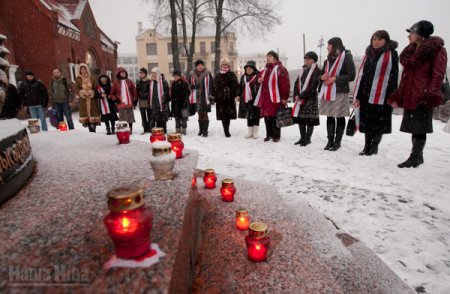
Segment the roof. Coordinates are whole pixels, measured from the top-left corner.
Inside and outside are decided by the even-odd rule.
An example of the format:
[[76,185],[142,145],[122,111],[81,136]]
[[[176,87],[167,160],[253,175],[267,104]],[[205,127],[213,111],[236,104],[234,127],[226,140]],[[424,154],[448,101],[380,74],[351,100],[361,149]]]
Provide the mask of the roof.
[[[63,25],[77,32],[81,31],[70,21],[74,18],[72,13],[74,4],[61,4],[56,0],[40,0],[40,1],[45,7],[51,11],[55,11],[57,13],[58,17],[58,22]],[[82,2],[83,4],[83,9],[86,2],[87,1],[80,1],[80,2],[77,6],[77,7],[81,5]]]
[[[199,27],[196,33],[196,37],[200,38],[203,37],[215,37],[215,25],[207,23],[206,23]],[[146,34],[147,32],[152,31],[157,31],[155,32],[163,37],[170,37],[170,32],[167,32],[158,28],[146,28],[148,29],[144,29],[137,34],[136,39]],[[188,25],[187,30],[187,37],[191,37],[192,27]],[[180,33],[181,32],[181,28],[179,28],[178,32]],[[231,32],[226,32],[229,33],[233,33]]]

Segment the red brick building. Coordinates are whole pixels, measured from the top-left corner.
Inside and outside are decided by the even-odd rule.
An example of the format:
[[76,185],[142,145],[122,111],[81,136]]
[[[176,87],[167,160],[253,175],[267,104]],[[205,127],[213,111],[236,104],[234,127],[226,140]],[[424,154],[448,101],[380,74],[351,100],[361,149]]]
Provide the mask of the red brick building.
[[23,79],[23,72],[29,69],[33,71],[38,78],[48,85],[51,77],[53,68],[59,67],[65,76],[72,80],[76,77],[78,63],[88,63],[93,74],[105,73],[110,74],[116,71],[117,51],[117,44],[110,39],[97,25],[88,0],[0,0],[0,33],[8,38],[4,45],[11,52],[8,57],[10,68],[10,74],[15,75],[18,80]]

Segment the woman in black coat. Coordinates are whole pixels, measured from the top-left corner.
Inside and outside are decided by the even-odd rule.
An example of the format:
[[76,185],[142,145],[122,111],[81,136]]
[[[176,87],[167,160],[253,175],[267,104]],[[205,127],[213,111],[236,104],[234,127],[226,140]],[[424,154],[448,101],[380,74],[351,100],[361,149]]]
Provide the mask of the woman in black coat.
[[236,119],[237,117],[236,104],[235,100],[238,96],[239,90],[239,85],[237,77],[230,69],[231,62],[227,59],[221,60],[220,73],[216,75],[214,83],[214,88],[216,107],[216,112],[217,120],[221,120],[223,125],[224,132],[226,137],[230,137],[232,135],[229,133],[230,121],[232,119]]
[[105,123],[107,132],[107,136],[115,133],[115,123],[118,119],[117,114],[116,102],[110,98],[111,86],[111,80],[107,75],[103,74],[98,77],[98,83],[96,91],[96,96],[99,100],[101,106],[99,107],[101,115],[100,114],[101,121]]
[[391,133],[392,113],[392,107],[388,104],[387,97],[397,89],[398,79],[398,66],[399,58],[396,50],[398,43],[391,40],[387,31],[379,30],[372,35],[371,41],[371,45],[367,47],[366,54],[364,58],[358,74],[354,96],[356,98],[354,103],[355,107],[360,107],[360,132],[365,134],[365,143],[364,148],[359,155],[365,155],[370,156],[376,154],[383,135]]
[[258,137],[260,117],[260,107],[253,105],[258,92],[259,84],[257,80],[259,72],[256,67],[256,62],[250,59],[244,67],[245,72],[241,79],[240,83],[239,106],[239,118],[247,118],[248,133],[244,138],[252,138],[257,139]]
[[187,124],[187,120],[189,115],[189,96],[190,94],[189,85],[186,80],[181,77],[181,71],[174,71],[173,76],[174,80],[171,87],[171,103],[172,115],[175,119],[176,132],[181,134],[186,135]]

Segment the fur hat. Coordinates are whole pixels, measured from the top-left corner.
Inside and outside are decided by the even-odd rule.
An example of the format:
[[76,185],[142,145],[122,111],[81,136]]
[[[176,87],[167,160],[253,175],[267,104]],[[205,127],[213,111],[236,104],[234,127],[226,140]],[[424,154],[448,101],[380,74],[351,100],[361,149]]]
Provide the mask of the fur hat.
[[231,61],[227,58],[223,58],[220,63],[220,65],[225,65],[223,64],[230,66],[231,66]]
[[272,56],[278,61],[279,61],[279,54],[276,52],[272,50],[268,52],[267,55],[271,55]]
[[160,74],[160,70],[159,67],[153,67],[150,72],[151,73],[155,73]]
[[432,33],[433,35],[434,29],[434,27],[432,23],[428,21],[424,20],[421,20],[413,25],[411,28],[405,30],[410,33],[416,33],[421,36],[425,38],[429,38]]
[[318,61],[318,57],[316,53],[312,51],[310,51],[306,53],[304,57],[306,60],[306,58],[311,59],[313,59],[315,63],[316,62]]
[[200,60],[196,60],[195,62],[195,66],[196,68],[199,64],[204,65],[204,61],[199,59]]
[[146,68],[142,67],[143,68],[140,68],[139,72],[141,72],[145,74],[146,75],[148,75],[148,70]]

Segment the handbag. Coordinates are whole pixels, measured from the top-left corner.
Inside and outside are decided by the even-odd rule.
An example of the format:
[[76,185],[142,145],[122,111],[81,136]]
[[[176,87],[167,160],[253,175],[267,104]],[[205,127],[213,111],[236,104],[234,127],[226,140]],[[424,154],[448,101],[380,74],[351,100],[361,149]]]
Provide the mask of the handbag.
[[280,108],[277,110],[276,119],[276,123],[279,128],[285,127],[293,125],[292,112],[292,107],[288,107],[284,108]]
[[354,108],[353,110],[348,121],[346,129],[346,135],[349,136],[354,136],[356,132],[356,118],[354,114],[355,110]]
[[444,99],[443,104],[447,104],[445,103],[450,100],[450,88],[449,81],[447,76],[446,74],[445,79],[441,86],[441,91],[444,97]]
[[238,118],[246,119],[248,115],[249,103],[240,102],[239,104],[238,113]]
[[193,104],[189,104],[189,116],[192,116],[196,114],[196,103],[191,103]]

